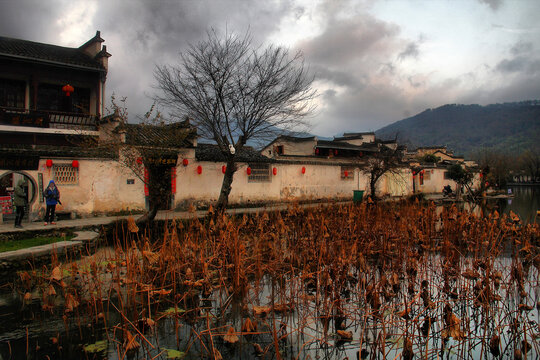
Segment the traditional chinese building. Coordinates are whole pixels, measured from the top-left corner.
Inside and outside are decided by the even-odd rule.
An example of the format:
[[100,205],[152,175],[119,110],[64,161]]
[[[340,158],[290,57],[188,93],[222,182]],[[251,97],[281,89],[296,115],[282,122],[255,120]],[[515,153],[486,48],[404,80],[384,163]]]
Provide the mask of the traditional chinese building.
[[89,149],[80,149],[76,145],[98,136],[98,121],[103,113],[109,54],[98,31],[94,37],[78,48],[71,48],[11,38],[0,37],[0,200],[2,204],[4,218],[11,216],[10,196],[18,179],[22,178],[26,180],[28,199],[28,213],[37,212],[43,200],[41,192],[48,179],[55,179],[59,184],[71,185],[79,183],[80,165],[84,160],[96,158],[97,154]]

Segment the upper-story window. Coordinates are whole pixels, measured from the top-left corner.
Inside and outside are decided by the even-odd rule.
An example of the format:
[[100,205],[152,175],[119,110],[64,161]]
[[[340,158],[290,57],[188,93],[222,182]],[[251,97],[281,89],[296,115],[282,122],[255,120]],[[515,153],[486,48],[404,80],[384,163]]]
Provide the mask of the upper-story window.
[[275,146],[274,150],[276,154],[281,155],[285,154],[284,153],[284,146],[282,145],[277,145],[279,146]]
[[85,114],[89,114],[90,106],[90,89],[78,87],[74,87],[74,91],[67,96],[62,90],[63,85],[49,84],[43,83],[38,85],[37,102],[37,110],[47,110],[64,112]]
[[4,107],[25,109],[25,94],[26,84],[24,81],[20,81],[8,79],[0,79],[0,106]]

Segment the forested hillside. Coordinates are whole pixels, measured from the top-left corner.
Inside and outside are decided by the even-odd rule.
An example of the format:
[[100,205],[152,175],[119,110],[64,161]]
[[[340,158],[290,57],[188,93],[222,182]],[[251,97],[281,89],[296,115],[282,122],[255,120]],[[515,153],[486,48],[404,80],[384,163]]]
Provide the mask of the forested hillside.
[[376,131],[377,137],[385,139],[392,138],[397,134],[399,142],[405,143],[411,148],[422,146],[446,145],[448,149],[453,149],[455,154],[468,155],[480,149],[486,149],[501,150],[510,154],[516,154],[539,145],[540,133],[540,100],[518,102],[487,105],[488,106],[451,104],[432,109],[428,109],[421,113],[394,123]]

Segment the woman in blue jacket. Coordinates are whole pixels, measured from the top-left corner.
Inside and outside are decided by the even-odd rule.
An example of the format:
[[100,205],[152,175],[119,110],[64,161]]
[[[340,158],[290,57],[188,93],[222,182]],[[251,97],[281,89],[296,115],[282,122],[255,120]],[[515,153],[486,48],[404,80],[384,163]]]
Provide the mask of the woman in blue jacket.
[[60,193],[53,180],[51,180],[48,185],[44,192],[44,195],[46,199],[46,204],[45,225],[49,224],[56,224],[54,220],[56,204],[60,203]]

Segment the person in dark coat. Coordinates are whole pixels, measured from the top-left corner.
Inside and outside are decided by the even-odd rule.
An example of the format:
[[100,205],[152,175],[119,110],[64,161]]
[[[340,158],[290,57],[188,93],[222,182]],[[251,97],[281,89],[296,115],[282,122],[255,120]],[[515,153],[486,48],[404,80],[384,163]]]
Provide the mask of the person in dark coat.
[[15,226],[17,228],[22,228],[21,223],[25,212],[25,208],[27,204],[28,198],[24,187],[25,183],[25,179],[20,179],[17,184],[14,190],[13,203],[16,209]]
[[44,195],[46,199],[46,208],[45,221],[44,225],[48,225],[48,223],[52,224],[56,224],[54,220],[55,214],[55,209],[57,204],[60,203],[60,193],[53,180],[51,180],[48,185],[44,192]]

